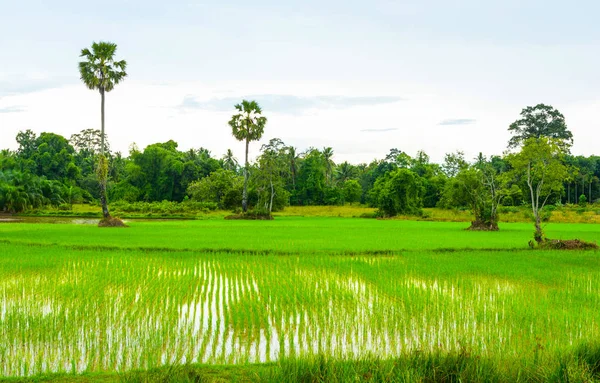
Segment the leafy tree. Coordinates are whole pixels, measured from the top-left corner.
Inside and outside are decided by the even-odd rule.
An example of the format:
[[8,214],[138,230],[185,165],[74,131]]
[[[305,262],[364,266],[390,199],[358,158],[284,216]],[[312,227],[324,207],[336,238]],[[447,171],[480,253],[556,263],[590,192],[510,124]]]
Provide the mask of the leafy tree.
[[139,172],[137,178],[131,178],[132,184],[138,188],[142,193],[143,199],[151,202],[156,201],[169,200],[181,201],[185,195],[185,191],[181,184],[182,173],[184,169],[183,156],[177,149],[178,144],[172,140],[164,143],[158,143],[147,146],[143,152],[134,152],[131,159],[138,168],[129,170],[133,172]]
[[245,213],[247,210],[247,190],[249,175],[248,151],[250,142],[259,140],[262,136],[267,118],[261,115],[262,111],[260,107],[256,101],[251,101],[243,100],[241,104],[235,105],[235,109],[239,112],[233,116],[229,122],[234,137],[239,141],[245,141],[245,156],[244,179],[244,183],[242,201],[242,208]]
[[553,195],[560,195],[564,189],[563,182],[568,176],[567,167],[563,161],[565,152],[561,140],[544,137],[540,138],[530,138],[526,140],[520,152],[508,155],[508,160],[512,167],[511,174],[515,179],[524,178],[529,189],[530,199],[535,225],[535,230],[534,239],[539,243],[543,241],[544,237],[541,225],[541,217],[540,213],[548,200]]
[[362,188],[360,184],[357,180],[349,179],[343,182],[343,192],[344,202],[350,203],[359,202],[362,194]]
[[43,132],[36,138],[35,143],[36,150],[32,154],[30,158],[36,165],[33,170],[36,175],[45,177],[52,180],[60,180],[64,182],[74,181],[80,177],[80,169],[76,166],[74,156],[74,149],[65,138],[56,134]]
[[509,141],[508,148],[515,148],[525,143],[528,139],[545,137],[555,139],[557,144],[565,150],[569,148],[573,143],[573,138],[572,134],[567,128],[564,116],[556,109],[549,105],[539,104],[533,107],[528,106],[521,111],[521,118],[512,123],[508,129],[513,136]]
[[285,182],[289,172],[287,153],[287,147],[278,137],[270,140],[268,144],[263,145],[261,148],[262,153],[259,157],[257,163],[257,170],[253,180],[258,199],[257,204],[262,209],[269,214],[274,210],[278,210],[289,204],[289,194],[285,187]]
[[498,230],[499,213],[498,210],[503,198],[514,190],[508,190],[504,179],[496,170],[490,161],[487,161],[481,154],[478,161],[473,165],[461,169],[455,177],[449,179],[445,187],[443,197],[440,203],[444,208],[465,206],[469,208],[473,214],[475,219],[471,224],[470,230]]
[[361,197],[361,202],[371,204],[369,205],[375,206],[377,202],[372,199],[375,194],[371,193],[375,183],[379,178],[392,171],[398,169],[398,166],[394,163],[384,160],[376,160],[361,168],[361,171],[359,177],[359,181],[361,184],[363,190],[363,194]]
[[422,198],[425,191],[421,177],[412,171],[407,169],[397,169],[377,179],[372,191],[374,204],[379,210],[379,214],[385,217],[391,217],[399,214],[418,215],[422,213],[421,209],[423,205]]
[[442,195],[444,187],[447,177],[439,165],[431,162],[429,156],[423,151],[418,151],[416,157],[406,163],[410,165],[410,169],[422,178],[423,185],[425,189],[425,193],[423,197],[423,203],[424,207],[435,207],[440,199]]
[[190,196],[192,200],[203,202],[215,202],[220,209],[232,209],[241,203],[243,184],[244,182],[243,177],[239,176],[233,171],[224,169],[219,169],[206,177],[191,183],[186,191]]
[[23,158],[30,158],[37,149],[37,145],[36,141],[37,139],[36,134],[32,131],[28,129],[25,132],[21,131],[17,134],[16,140],[19,145],[17,152],[18,155]]
[[101,96],[101,133],[100,154],[98,166],[98,172],[100,188],[100,197],[102,208],[104,218],[110,218],[107,202],[106,191],[108,168],[108,161],[105,155],[106,150],[105,141],[105,93],[112,91],[115,85],[119,84],[127,76],[126,69],[127,64],[125,60],[115,61],[114,57],[117,49],[117,45],[109,42],[92,42],[91,50],[87,48],[82,49],[80,57],[85,58],[85,61],[79,62],[79,70],[81,79],[88,88],[92,90],[98,90]]
[[401,168],[410,168],[413,164],[413,159],[406,153],[396,148],[392,148],[385,158],[385,162],[391,163],[395,165],[396,167]]
[[455,153],[449,153],[445,154],[444,161],[442,168],[445,174],[449,177],[453,177],[457,175],[460,171],[468,167],[468,163],[464,157],[464,152],[460,151],[456,151]]
[[[71,135],[69,142],[78,153],[85,157],[92,157],[102,153],[102,132],[97,129],[85,129],[79,133]],[[105,150],[109,153],[110,151],[109,145],[105,134],[104,139]]]
[[296,196],[298,205],[321,205],[325,203],[326,173],[326,168],[324,159],[322,154],[318,149],[311,148],[304,156],[302,160],[302,166],[299,168],[297,184],[298,188]]

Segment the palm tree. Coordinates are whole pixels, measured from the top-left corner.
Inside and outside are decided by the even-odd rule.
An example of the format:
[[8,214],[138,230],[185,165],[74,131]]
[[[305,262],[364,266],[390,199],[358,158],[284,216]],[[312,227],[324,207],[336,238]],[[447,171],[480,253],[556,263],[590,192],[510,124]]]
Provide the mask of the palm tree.
[[244,180],[242,203],[243,212],[247,212],[247,187],[249,175],[248,150],[250,141],[256,141],[260,139],[264,131],[264,127],[268,119],[261,115],[262,111],[260,107],[256,101],[251,101],[243,100],[241,104],[234,105],[238,113],[233,115],[229,123],[232,129],[232,135],[239,141],[245,141],[245,157]]
[[356,175],[356,168],[352,165],[345,161],[338,166],[336,170],[336,180],[342,184],[346,181],[355,177]]
[[236,158],[235,158],[231,149],[228,149],[226,153],[223,157],[222,159],[223,163],[223,168],[226,170],[230,170],[235,172],[238,168],[238,162]]
[[325,147],[322,152],[324,160],[325,160],[326,178],[327,184],[331,184],[332,177],[333,171],[335,164],[332,159],[333,155],[333,149],[330,147]]
[[289,147],[288,148],[288,156],[292,180],[292,184],[294,191],[296,187],[297,169],[297,164],[299,157],[296,151],[296,147],[291,146]]
[[100,196],[104,218],[110,218],[107,204],[106,191],[106,186],[108,170],[108,161],[105,155],[105,93],[109,92],[127,76],[126,69],[127,64],[125,60],[117,61],[114,58],[117,45],[109,42],[93,42],[91,49],[86,48],[82,49],[80,57],[84,57],[85,61],[79,62],[79,69],[82,81],[90,90],[99,90],[101,97],[101,150],[98,166],[98,174],[100,186]]

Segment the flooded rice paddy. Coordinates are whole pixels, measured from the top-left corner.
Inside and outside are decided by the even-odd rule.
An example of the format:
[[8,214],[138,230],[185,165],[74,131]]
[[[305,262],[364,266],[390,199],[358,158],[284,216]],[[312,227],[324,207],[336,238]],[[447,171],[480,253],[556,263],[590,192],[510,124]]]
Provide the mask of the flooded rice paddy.
[[[584,273],[566,271],[560,280],[545,281],[492,273],[460,274],[445,271],[444,255],[418,254],[391,257],[301,256],[253,256],[229,254],[119,252],[61,251],[48,254],[45,248],[22,247],[14,257],[30,257],[32,263],[22,262],[0,274],[0,376],[27,376],[45,372],[120,371],[171,364],[195,363],[232,364],[274,361],[281,357],[321,354],[348,357],[372,355],[387,357],[415,351],[454,350],[465,347],[478,354],[512,357],[531,352],[539,343],[547,350],[555,350],[583,339],[597,338],[600,332],[600,288],[597,271]],[[427,272],[419,263],[432,265]]]

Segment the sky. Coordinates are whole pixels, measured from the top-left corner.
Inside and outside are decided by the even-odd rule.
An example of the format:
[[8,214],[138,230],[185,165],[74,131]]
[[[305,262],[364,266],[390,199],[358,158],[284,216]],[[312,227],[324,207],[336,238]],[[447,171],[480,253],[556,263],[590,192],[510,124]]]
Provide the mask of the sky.
[[79,53],[95,41],[111,41],[118,45],[116,58],[128,61],[128,78],[106,96],[106,131],[113,150],[127,154],[133,142],[140,149],[155,142],[177,141],[181,150],[203,147],[219,158],[231,147],[238,160],[244,157],[244,145],[235,140],[227,123],[235,112],[234,105],[244,99],[257,100],[268,120],[262,141],[250,145],[250,158],[258,155],[261,144],[276,137],[301,151],[311,148],[333,147],[335,162],[360,163],[383,158],[394,147],[412,156],[422,149],[436,162],[443,162],[444,154],[461,150],[470,160],[480,152],[489,155],[505,152],[510,136],[507,129],[524,107],[543,103],[552,105],[564,114],[575,141],[571,152],[584,155],[599,154],[600,128],[600,2],[589,0],[560,1],[548,0],[409,0],[203,1],[106,0],[99,3],[75,1],[0,0],[0,148],[17,149],[15,138],[19,131],[52,132],[68,137],[86,128],[100,129],[100,95],[81,84],[78,71]]

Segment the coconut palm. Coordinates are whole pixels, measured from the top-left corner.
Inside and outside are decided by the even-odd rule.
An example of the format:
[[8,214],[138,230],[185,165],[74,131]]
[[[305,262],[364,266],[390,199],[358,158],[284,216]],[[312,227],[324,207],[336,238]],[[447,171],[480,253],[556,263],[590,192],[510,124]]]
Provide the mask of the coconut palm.
[[354,178],[356,175],[356,167],[350,164],[346,161],[345,161],[338,166],[335,173],[336,173],[336,180],[342,184],[348,180]]
[[297,172],[299,156],[296,151],[296,147],[291,146],[289,147],[288,148],[288,157],[292,182],[292,186],[295,191],[296,185]]
[[238,168],[238,162],[236,158],[235,158],[231,149],[227,149],[227,150],[226,154],[222,157],[223,167],[226,170],[230,170],[235,172]]
[[335,164],[332,159],[334,153],[332,148],[330,147],[325,147],[322,152],[323,157],[325,161],[326,180],[328,184],[331,184],[333,172],[333,168],[335,167]]
[[105,155],[105,93],[112,91],[115,85],[119,84],[127,76],[126,69],[127,64],[125,60],[115,61],[114,57],[117,49],[117,45],[109,42],[93,42],[90,50],[89,48],[82,49],[80,57],[84,57],[85,61],[79,62],[79,69],[82,81],[90,90],[99,90],[101,97],[101,139],[100,156],[98,164],[98,174],[100,186],[100,196],[104,218],[110,218],[107,204],[106,191],[106,186],[108,170],[108,161]]
[[244,182],[242,200],[242,208],[245,213],[247,210],[247,188],[249,173],[248,151],[250,142],[259,140],[262,136],[268,118],[261,115],[262,111],[260,107],[256,101],[251,101],[243,100],[241,104],[234,105],[238,114],[234,114],[229,122],[229,124],[232,129],[232,135],[239,141],[245,141],[245,155]]

